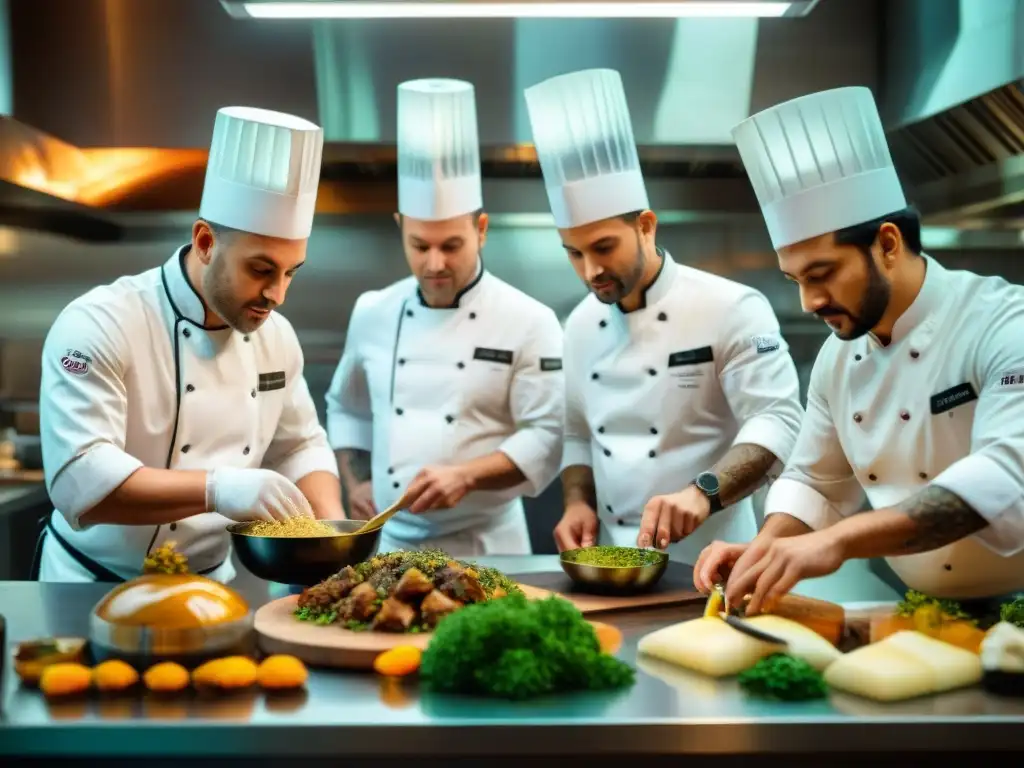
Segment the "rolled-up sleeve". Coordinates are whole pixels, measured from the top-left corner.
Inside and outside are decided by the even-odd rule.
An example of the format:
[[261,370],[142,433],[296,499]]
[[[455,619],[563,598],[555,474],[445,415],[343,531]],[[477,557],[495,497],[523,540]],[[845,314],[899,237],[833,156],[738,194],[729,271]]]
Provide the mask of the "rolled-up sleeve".
[[981,338],[976,350],[975,375],[980,387],[971,434],[971,452],[938,475],[932,483],[959,496],[989,523],[974,536],[988,548],[1002,556],[1012,556],[1024,549],[1024,300],[1018,298],[1013,303],[1000,302],[998,306],[999,317]]
[[326,395],[327,432],[330,445],[334,450],[348,449],[372,451],[373,427],[371,403],[368,381],[359,347],[360,327],[366,312],[364,296],[357,301],[350,316],[343,353],[333,376]]
[[319,420],[304,374],[304,357],[298,340],[290,324],[285,321],[282,334],[291,362],[287,369],[285,402],[273,437],[263,458],[262,467],[276,471],[293,482],[297,482],[313,472],[325,472],[338,476],[338,471],[335,459],[327,440],[327,435]]
[[52,502],[74,530],[82,530],[81,517],[124,483],[144,463],[125,451],[127,424],[127,396],[125,374],[129,364],[129,345],[122,332],[125,320],[115,316],[110,306],[83,303],[71,305],[61,313],[49,331],[43,346],[40,395],[40,434],[46,486]]
[[564,370],[564,416],[563,449],[561,466],[563,470],[572,466],[592,467],[592,451],[591,434],[586,416],[582,393],[581,364],[578,355],[582,345],[579,341],[574,341],[571,326],[566,331],[565,339]]
[[719,376],[729,407],[741,425],[734,444],[755,444],[770,450],[783,465],[789,459],[797,440],[803,413],[800,403],[800,387],[797,371],[773,310],[765,297],[760,293],[751,291],[743,296],[736,306],[730,309],[729,320],[722,328],[725,336],[721,345],[725,349],[724,360]]
[[531,329],[527,341],[521,349],[510,387],[510,408],[517,430],[501,444],[500,448],[526,477],[526,495],[539,496],[557,475],[561,458],[564,405],[563,338],[562,329],[554,313],[548,310]]
[[856,513],[863,505],[864,493],[847,460],[839,440],[826,398],[826,383],[828,354],[824,350],[818,356],[811,374],[806,409],[794,448],[779,479],[770,487],[765,500],[764,513],[766,518],[772,514],[783,513],[800,520],[813,529],[820,530],[848,515]]

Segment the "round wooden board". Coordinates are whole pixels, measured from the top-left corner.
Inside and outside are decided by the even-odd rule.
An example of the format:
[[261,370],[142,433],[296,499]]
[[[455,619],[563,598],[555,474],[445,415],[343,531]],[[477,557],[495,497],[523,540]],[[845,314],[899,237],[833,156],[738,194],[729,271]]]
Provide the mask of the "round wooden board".
[[[368,631],[356,632],[331,625],[321,625],[297,620],[294,615],[299,595],[291,595],[268,603],[257,610],[253,619],[260,649],[267,654],[289,654],[312,666],[365,670],[371,670],[375,659],[380,653],[400,645],[412,645],[425,650],[433,633],[413,633],[405,634]],[[541,599],[551,594],[546,590],[520,585],[530,599]],[[599,622],[588,621],[598,631],[604,626]],[[608,651],[613,653],[618,650],[618,646]]]
[[323,625],[297,620],[294,615],[299,595],[291,595],[268,603],[257,610],[253,621],[260,648],[266,654],[291,654],[309,665],[355,669],[372,669],[374,659],[382,652],[399,645],[411,645],[426,649],[431,633],[392,633],[368,631],[356,632],[333,625]]

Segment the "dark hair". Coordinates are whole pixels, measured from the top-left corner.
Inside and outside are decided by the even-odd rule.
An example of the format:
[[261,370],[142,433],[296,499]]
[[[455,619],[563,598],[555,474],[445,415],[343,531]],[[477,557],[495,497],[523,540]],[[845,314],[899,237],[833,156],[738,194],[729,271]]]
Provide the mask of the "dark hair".
[[216,239],[224,240],[225,241],[234,235],[243,232],[240,230],[225,226],[206,219],[201,219],[206,223]]
[[922,253],[920,215],[912,206],[890,214],[859,224],[844,228],[835,232],[835,244],[840,245],[852,245],[870,257],[870,249],[877,238],[883,224],[890,223],[897,227],[908,249],[917,256]]
[[636,210],[620,215],[619,218],[623,221],[628,224],[634,224],[642,214],[645,211],[641,210]]

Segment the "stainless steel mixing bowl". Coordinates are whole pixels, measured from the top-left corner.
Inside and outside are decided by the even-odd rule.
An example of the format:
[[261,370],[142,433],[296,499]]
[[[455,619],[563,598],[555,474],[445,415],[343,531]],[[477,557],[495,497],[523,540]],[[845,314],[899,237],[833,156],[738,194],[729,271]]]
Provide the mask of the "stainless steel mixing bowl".
[[594,565],[577,563],[573,560],[582,549],[562,551],[559,560],[563,570],[580,590],[599,594],[614,595],[630,595],[645,592],[654,587],[665,573],[669,560],[668,553],[651,550],[658,557],[653,564],[640,566],[624,567]]
[[[266,580],[288,585],[313,586],[346,566],[367,560],[376,553],[382,528],[354,535],[314,537],[268,537],[244,533],[251,523],[231,523],[227,528],[241,563],[256,576]],[[360,520],[335,520],[326,522],[340,532],[351,533],[365,523]]]

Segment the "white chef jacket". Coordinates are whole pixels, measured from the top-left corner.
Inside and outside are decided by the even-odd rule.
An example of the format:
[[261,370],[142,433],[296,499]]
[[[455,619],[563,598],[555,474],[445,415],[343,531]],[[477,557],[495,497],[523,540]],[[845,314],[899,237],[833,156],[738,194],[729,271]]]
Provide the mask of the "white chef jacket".
[[805,420],[793,456],[766,499],[765,514],[784,512],[817,529],[862,510],[864,492],[874,509],[897,505],[931,482],[958,495],[990,523],[984,530],[953,544],[920,554],[886,559],[907,586],[937,597],[962,598],[993,597],[1024,588],[1024,289],[1000,278],[950,270],[926,256],[925,283],[914,302],[895,324],[890,344],[884,347],[871,334],[846,343],[833,336],[822,345],[811,375]]
[[[83,525],[80,517],[142,467],[181,469],[270,468],[295,482],[315,470],[337,474],[337,467],[303,376],[303,355],[291,323],[274,311],[259,330],[245,335],[226,327],[204,328],[205,309],[184,271],[187,244],[161,266],[94,289],[70,303],[52,325],[43,348],[40,405],[41,444],[48,492],[56,508],[50,521],[60,536],[81,553],[126,579],[138,574],[148,551],[171,539],[187,558],[195,572],[222,563],[209,577],[226,582],[236,575],[230,561],[230,538],[224,529],[231,521],[216,513],[201,514],[167,525]],[[40,581],[89,581],[93,579],[48,532],[43,549]]]
[[374,502],[380,511],[395,503],[423,466],[461,463],[498,451],[504,452],[525,475],[525,482],[502,492],[482,491],[470,492],[456,508],[415,515],[402,510],[389,520],[382,535],[380,550],[440,547],[456,556],[487,554],[527,554],[531,551],[521,495],[538,496],[558,474],[563,413],[562,330],[554,311],[485,271],[481,265],[476,279],[461,292],[452,308],[429,308],[421,299],[414,277],[360,296],[351,314],[344,351],[327,394],[327,431],[332,448],[370,451]]
[[[677,492],[722,458],[732,444],[760,444],[785,463],[798,435],[801,416],[798,374],[770,304],[760,292],[739,283],[677,263],[665,252],[660,272],[646,292],[643,307],[628,313],[589,294],[571,313],[565,330],[566,421],[563,466],[590,465],[594,474],[603,541],[635,547],[643,510],[650,497]],[[669,547],[669,556],[692,564],[711,540],[750,541],[758,532],[752,502],[749,497],[710,516],[692,535]]]

